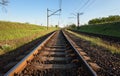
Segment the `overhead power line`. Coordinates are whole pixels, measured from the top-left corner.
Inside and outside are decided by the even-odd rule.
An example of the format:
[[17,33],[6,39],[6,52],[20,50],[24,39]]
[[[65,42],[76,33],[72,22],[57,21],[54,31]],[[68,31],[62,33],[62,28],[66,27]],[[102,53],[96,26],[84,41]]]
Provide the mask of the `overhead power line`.
[[79,9],[78,11],[84,8],[90,1],[91,0],[87,0]]
[[86,6],[83,10],[83,12],[91,6],[96,0],[93,0],[87,5]]

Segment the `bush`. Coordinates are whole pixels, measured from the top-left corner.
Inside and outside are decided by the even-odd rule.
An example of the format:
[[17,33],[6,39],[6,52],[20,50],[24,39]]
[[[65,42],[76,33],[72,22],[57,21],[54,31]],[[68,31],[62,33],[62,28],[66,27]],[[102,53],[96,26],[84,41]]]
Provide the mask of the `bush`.
[[12,47],[10,45],[6,44],[2,46],[1,50],[7,51],[12,49]]

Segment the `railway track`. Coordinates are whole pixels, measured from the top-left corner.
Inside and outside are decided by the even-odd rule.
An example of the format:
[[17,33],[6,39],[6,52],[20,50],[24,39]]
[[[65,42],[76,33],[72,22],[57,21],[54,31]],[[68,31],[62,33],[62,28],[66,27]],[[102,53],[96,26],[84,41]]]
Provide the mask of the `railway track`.
[[81,56],[78,52],[77,50],[72,44],[69,40],[69,39],[65,34],[65,33],[61,31],[58,31],[54,33],[49,37],[41,44],[30,53],[16,65],[4,75],[7,76],[97,76],[96,74],[83,58]]
[[[88,60],[85,60],[89,62],[87,63],[92,62],[94,63],[91,65],[95,64],[95,66],[93,66],[93,70],[94,68],[95,67],[97,75],[100,76],[119,76],[120,74],[120,63],[119,65],[120,61],[120,55],[118,54],[112,53],[107,49],[103,47],[96,45],[91,45],[91,42],[80,38],[81,37],[78,37],[73,34],[70,34],[67,30],[66,33],[69,37],[74,42],[77,47],[80,47],[80,50],[78,50],[82,56],[83,53],[83,57],[84,58]],[[88,58],[84,57],[85,56],[90,57]]]

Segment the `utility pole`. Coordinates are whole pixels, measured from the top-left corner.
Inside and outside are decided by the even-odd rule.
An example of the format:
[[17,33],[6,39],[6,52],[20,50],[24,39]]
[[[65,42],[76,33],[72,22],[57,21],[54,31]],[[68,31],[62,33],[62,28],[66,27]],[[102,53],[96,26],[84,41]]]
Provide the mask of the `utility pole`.
[[49,16],[49,11],[52,11],[47,8],[47,29],[48,31],[49,23],[49,17],[53,16],[54,15],[60,15],[55,13],[61,12],[61,8],[57,10],[51,14]]
[[77,13],[77,24],[78,28],[79,26],[80,21],[79,23],[79,17],[80,15],[81,14]]
[[[71,14],[77,17],[77,24],[76,24],[79,28],[80,24],[80,15],[83,15],[83,13],[77,13],[77,15],[73,13]],[[73,17],[68,17],[71,18],[75,18]]]
[[83,13],[77,13],[77,22],[78,28],[80,25],[80,15],[83,15]]
[[49,21],[49,9],[47,7],[47,29],[48,31]]
[[[62,10],[61,8],[62,2],[62,0],[58,0],[60,1],[59,4],[60,2],[59,7],[59,9],[54,12],[50,14],[49,15],[49,11],[53,12],[47,8],[47,29],[48,31],[49,23],[49,17],[53,16],[54,15],[59,15],[59,19],[60,18],[60,14]],[[59,22],[58,20],[58,24],[59,26]],[[55,14],[58,13],[59,12],[59,14]]]

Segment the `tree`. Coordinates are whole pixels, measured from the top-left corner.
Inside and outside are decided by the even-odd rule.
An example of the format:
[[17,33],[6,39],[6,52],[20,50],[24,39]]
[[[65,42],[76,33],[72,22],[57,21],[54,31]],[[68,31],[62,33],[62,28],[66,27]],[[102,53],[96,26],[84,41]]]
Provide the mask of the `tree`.
[[0,0],[0,5],[2,5],[6,6],[8,4],[8,0]]
[[118,22],[120,21],[120,16],[119,15],[115,15],[113,16],[104,17],[100,18],[96,18],[91,20],[89,20],[88,24],[101,24],[105,23]]
[[76,25],[75,24],[71,24],[70,26],[69,24],[69,28],[74,29],[72,28],[76,28]]
[[56,28],[58,28],[58,25],[55,25]]

